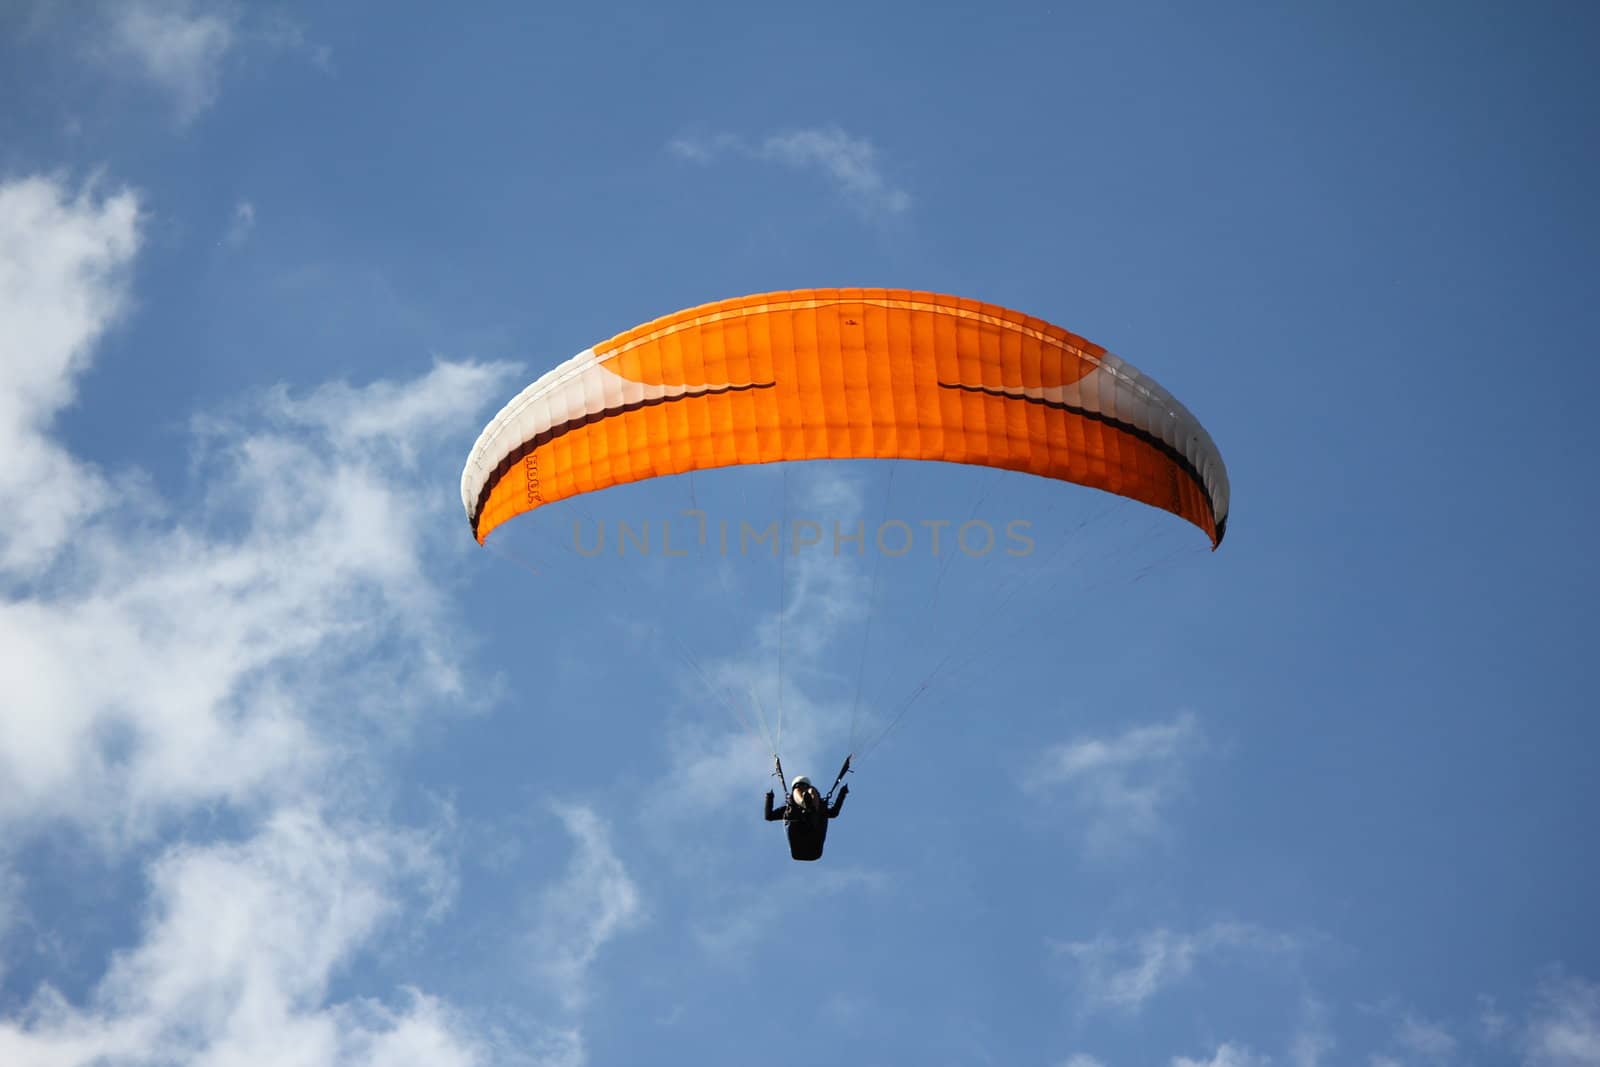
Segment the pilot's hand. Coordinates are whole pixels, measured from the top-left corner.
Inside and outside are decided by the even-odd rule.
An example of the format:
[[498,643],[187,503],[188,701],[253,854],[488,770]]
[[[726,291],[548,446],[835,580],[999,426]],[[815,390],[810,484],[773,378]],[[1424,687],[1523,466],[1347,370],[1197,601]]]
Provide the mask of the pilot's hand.
[[774,791],[769,790],[766,794],[766,800],[769,805],[773,802],[775,796]]
[[839,795],[841,801],[848,793],[850,788],[848,784],[844,784],[841,788]]

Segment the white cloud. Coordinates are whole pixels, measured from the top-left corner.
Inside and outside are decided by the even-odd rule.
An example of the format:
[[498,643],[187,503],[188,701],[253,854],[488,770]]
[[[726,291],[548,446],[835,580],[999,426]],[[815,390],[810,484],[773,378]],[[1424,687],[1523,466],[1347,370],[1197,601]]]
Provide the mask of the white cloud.
[[[685,699],[705,711],[674,725],[668,737],[671,788],[706,803],[741,796],[759,801],[750,791],[771,772],[772,743],[778,740],[780,706],[782,751],[787,776],[808,773],[825,791],[846,751],[852,709],[817,695],[820,682],[837,682],[841,659],[833,654],[836,643],[860,621],[866,609],[870,588],[870,575],[847,550],[837,558],[831,551],[832,523],[850,531],[862,512],[862,488],[856,480],[813,470],[790,475],[788,524],[810,522],[823,527],[823,543],[791,553],[791,536],[784,535],[785,559],[772,561],[769,578],[787,584],[780,618],[775,589],[762,592],[773,609],[751,628],[749,647],[734,656],[706,659],[699,665],[706,678],[691,669],[681,679]],[[736,703],[748,724],[747,730],[720,704],[724,700]],[[751,526],[783,525],[783,515],[767,520],[750,519]],[[783,665],[781,702],[778,687],[780,646]],[[707,692],[707,681],[720,696]],[[854,667],[847,676],[854,686]]]
[[1456,1051],[1457,1041],[1444,1026],[1407,1013],[1400,1022],[1395,1038],[1397,1044],[1414,1056],[1425,1060],[1436,1061],[1449,1059]]
[[243,200],[236,204],[223,240],[226,245],[236,247],[243,244],[248,238],[255,226],[256,214],[254,205],[249,200]]
[[129,0],[110,6],[104,44],[111,55],[132,65],[134,72],[172,97],[180,122],[190,122],[215,101],[220,85],[224,57],[237,41],[237,24],[232,9],[183,0]]
[[1201,1060],[1180,1056],[1174,1057],[1172,1061],[1173,1067],[1263,1067],[1269,1061],[1264,1057],[1256,1055],[1246,1048],[1229,1043],[1222,1043],[1211,1057]]
[[298,399],[281,390],[229,417],[199,421],[204,496],[173,521],[160,501],[125,488],[142,480],[136,472],[111,475],[73,456],[49,435],[50,421],[71,399],[92,347],[127,300],[125,275],[136,245],[136,197],[72,195],[57,181],[29,179],[0,186],[0,415],[0,504],[10,517],[1,533],[0,598],[0,692],[1,823],[14,835],[43,820],[64,818],[113,837],[190,804],[290,795],[347,755],[340,736],[376,722],[401,727],[424,700],[459,696],[460,682],[441,599],[422,560],[426,540],[449,512],[449,494],[420,494],[419,455],[479,412],[507,368],[442,363],[415,382],[330,386]]
[[[667,740],[672,788],[682,794],[685,803],[699,810],[710,810],[710,804],[741,796],[750,799],[752,785],[771,765],[771,753],[765,743],[757,736],[752,707],[746,702],[739,706],[751,724],[750,731],[729,728],[732,722],[702,685],[694,690],[694,683],[684,681],[686,690],[706,705],[705,717],[715,717],[713,721],[692,720],[673,725]],[[732,667],[726,667],[712,673],[720,675],[731,685],[743,684],[749,675]],[[732,691],[729,700],[738,699],[737,691]]]
[[303,26],[282,13],[258,10],[253,13],[257,21],[243,32],[248,40],[267,48],[297,54],[309,61],[321,70],[328,71],[332,69],[332,51],[329,46],[312,41],[308,36]]
[[696,944],[705,956],[723,966],[745,966],[757,946],[772,934],[775,908],[771,902],[734,899],[719,900],[719,905],[693,924],[692,931]]
[[1577,977],[1557,976],[1542,983],[1538,993],[1538,1002],[1530,1016],[1523,1040],[1524,1063],[1529,1067],[1597,1067],[1600,1063],[1600,984]]
[[361,725],[400,730],[423,702],[462,695],[440,601],[422,561],[428,531],[444,528],[448,496],[418,493],[416,452],[455,418],[467,418],[500,377],[500,368],[441,364],[413,383],[326,387],[299,401],[279,391],[268,398],[265,427],[256,414],[204,422],[206,496],[180,526],[130,525],[119,514],[81,527],[70,544],[71,575],[51,596],[0,600],[0,641],[18,653],[0,664],[0,684],[11,696],[0,716],[0,771],[13,785],[0,799],[0,821],[56,816],[132,830],[172,805],[294,794],[343,757],[338,737]]
[[876,147],[868,140],[851,136],[837,127],[801,130],[770,136],[761,145],[759,153],[762,158],[781,162],[798,169],[815,168],[825,173],[848,198],[869,214],[900,214],[910,207],[910,194],[891,185],[879,168]]
[[1292,1038],[1289,1053],[1289,1061],[1296,1067],[1317,1067],[1334,1048],[1335,1043],[1328,1024],[1328,1009],[1321,1000],[1309,994],[1303,994],[1301,1001],[1301,1021]]
[[1202,957],[1230,950],[1273,953],[1289,952],[1299,948],[1296,939],[1247,924],[1220,922],[1195,933],[1185,934],[1158,928],[1124,940],[1103,936],[1091,941],[1056,943],[1055,950],[1072,961],[1077,968],[1080,991],[1086,1010],[1111,1010],[1129,1014],[1139,1011],[1154,994],[1187,978]]
[[[775,923],[780,906],[765,897],[752,898],[743,892],[710,892],[701,894],[711,906],[704,917],[693,923],[691,928],[697,944],[707,957],[724,966],[748,967],[754,951],[761,942],[773,936],[778,927]],[[843,894],[881,893],[890,889],[890,879],[880,872],[856,868],[828,868],[807,874],[806,891],[809,899],[819,902],[830,895]]]
[[179,124],[187,125],[218,102],[226,68],[253,55],[265,53],[297,55],[324,71],[331,69],[331,49],[308,39],[304,27],[284,14],[230,0],[99,0],[99,21],[89,36],[88,54],[115,76],[148,84],[170,102]]
[[1187,781],[1185,762],[1205,741],[1193,713],[1183,712],[1167,723],[1135,727],[1111,738],[1086,738],[1048,748],[1036,765],[1027,771],[1022,785],[1030,791],[1066,789],[1082,813],[1088,847],[1099,853],[1114,852],[1134,840],[1155,834],[1161,828],[1164,811]]
[[554,987],[568,1011],[579,1011],[589,999],[589,971],[601,948],[615,937],[641,924],[645,911],[637,888],[611,846],[609,831],[604,822],[588,807],[561,805],[555,809],[578,848],[561,881],[543,891],[533,944],[538,972]]
[[730,134],[722,133],[708,136],[698,135],[685,135],[674,139],[668,143],[668,150],[683,159],[697,163],[709,163],[725,153],[743,153],[745,149],[740,139]]
[[[4,946],[16,920],[22,885],[21,877],[10,868],[4,854],[0,851],[0,946]],[[0,985],[5,982],[7,975],[7,961],[4,955],[0,953]]]
[[[513,1024],[514,1038],[483,1037],[460,1011],[425,991],[393,986],[381,999],[332,993],[389,931],[411,932],[449,906],[455,881],[435,838],[355,815],[385,806],[379,778],[392,741],[414,714],[464,696],[447,604],[432,575],[433,538],[459,531],[449,485],[425,492],[439,443],[479,415],[508,369],[441,362],[416,380],[269,393],[224,415],[196,419],[198,496],[177,512],[129,472],[104,473],[50,437],[51,419],[69,402],[95,342],[129,300],[124,275],[137,245],[137,197],[75,194],[49,179],[0,184],[0,438],[0,501],[17,520],[0,533],[0,839],[16,847],[43,835],[84,834],[143,864],[151,891],[138,940],[111,958],[88,996],[72,1000],[37,978],[27,1006],[0,1020],[0,1063],[81,1065],[130,1063],[465,1064],[520,1062],[577,1067],[585,1057],[579,1030]],[[568,819],[582,845],[571,886],[601,887],[603,908],[553,944],[582,966],[632,909],[582,813]],[[32,875],[0,868],[0,946],[15,946],[19,927],[37,927],[42,944],[73,933],[65,915],[16,914]],[[140,855],[177,821],[199,814],[186,842]],[[203,825],[250,827],[237,840],[205,841]]]
[[511,374],[514,368],[504,364],[483,365],[440,361],[426,376],[411,382],[379,381],[360,388],[337,382],[326,384],[303,399],[295,399],[286,389],[278,388],[271,393],[269,409],[274,417],[291,426],[310,429],[326,434],[338,450],[354,452],[367,449],[386,458],[392,456],[408,467],[417,461],[420,448],[437,442],[443,435],[458,434],[468,415],[480,408]]
[[329,985],[337,972],[401,912],[408,890],[432,896],[444,883],[426,838],[349,821],[331,822],[307,807],[281,810],[244,842],[172,847],[150,866],[151,904],[140,944],[116,958],[85,1006],[73,1005],[48,986],[40,988],[21,1018],[0,1021],[0,1063],[74,1065],[157,1062],[466,1065],[489,1061],[486,1047],[442,1002],[413,990],[396,1006],[357,1000],[328,1004]]
[[1460,1041],[1447,1025],[1422,1016],[1395,998],[1387,998],[1376,1004],[1364,1006],[1363,1010],[1374,1013],[1388,1020],[1391,1027],[1389,1036],[1380,1052],[1375,1052],[1370,1059],[1375,1063],[1381,1060],[1394,1064],[1420,1065],[1425,1064],[1454,1063],[1459,1059]]
[[911,195],[891,182],[880,165],[878,149],[869,139],[853,136],[835,125],[773,133],[752,144],[733,134],[685,135],[669,141],[668,150],[682,159],[705,166],[729,155],[779,164],[798,170],[814,170],[824,175],[845,200],[867,217],[886,218],[906,213],[911,205]]
[[1496,1041],[1506,1034],[1509,1027],[1509,1021],[1505,1013],[1501,1011],[1493,997],[1481,994],[1478,998],[1479,1012],[1478,1023],[1481,1034],[1487,1041]]
[[98,473],[77,462],[47,435],[53,420],[74,399],[75,379],[86,367],[93,347],[127,305],[127,271],[138,246],[138,198],[126,190],[102,197],[91,188],[74,194],[57,181],[36,177],[0,184],[0,321],[6,324],[0,332],[0,509],[7,518],[0,526],[0,575],[31,575],[48,565],[73,526],[106,504],[108,489]]
[[[1510,1051],[1524,1067],[1600,1067],[1600,983],[1559,974],[1540,983],[1532,1009],[1521,1019],[1508,1018],[1489,997],[1478,997],[1480,1034],[1423,1018],[1390,999],[1361,1008],[1391,1021],[1393,1026],[1378,1049],[1342,1057],[1341,1062],[1364,1063],[1371,1067],[1416,1067],[1420,1064],[1450,1064],[1466,1062],[1511,1062]],[[1253,928],[1221,926],[1184,938],[1162,930],[1120,943],[1108,939],[1066,947],[1084,966],[1085,990],[1099,1007],[1137,1008],[1156,992],[1193,972],[1199,956],[1225,946],[1275,951],[1296,949],[1295,941]],[[1324,1003],[1309,994],[1301,994],[1301,1020],[1282,1058],[1296,1067],[1315,1067],[1335,1046]],[[1259,1067],[1275,1060],[1237,1041],[1222,1042],[1209,1058],[1172,1057],[1171,1067]],[[1079,1052],[1060,1067],[1103,1067],[1099,1059]]]

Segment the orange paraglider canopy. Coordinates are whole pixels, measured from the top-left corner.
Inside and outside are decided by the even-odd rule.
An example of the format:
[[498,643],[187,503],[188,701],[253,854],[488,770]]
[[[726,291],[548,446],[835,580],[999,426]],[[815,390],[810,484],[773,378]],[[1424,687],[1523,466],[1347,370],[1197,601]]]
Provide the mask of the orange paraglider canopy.
[[576,355],[529,385],[489,423],[471,453],[462,478],[462,501],[478,541],[518,514],[573,495],[646,478],[730,465],[835,458],[900,458],[950,461],[1010,469],[1098,488],[1172,512],[1201,528],[1216,547],[1226,531],[1229,481],[1220,454],[1201,424],[1159,384],[1104,349],[1048,322],[983,302],[932,293],[885,289],[811,289],[753,295],[690,308],[636,327]]

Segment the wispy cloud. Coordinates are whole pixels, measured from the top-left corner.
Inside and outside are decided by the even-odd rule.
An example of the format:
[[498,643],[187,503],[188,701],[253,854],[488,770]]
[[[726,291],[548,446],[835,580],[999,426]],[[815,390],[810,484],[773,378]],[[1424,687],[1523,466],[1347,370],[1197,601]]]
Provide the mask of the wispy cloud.
[[[750,896],[741,892],[713,894],[710,902],[716,906],[705,916],[693,923],[692,930],[696,942],[706,956],[721,965],[746,966],[759,943],[775,934],[775,911],[778,906],[770,898]],[[807,893],[814,902],[836,894],[882,893],[890,888],[891,883],[883,873],[857,868],[829,868],[807,878]]]
[[[1356,1005],[1359,1014],[1374,1015],[1388,1023],[1365,1050],[1352,1050],[1338,1058],[1341,1063],[1363,1063],[1371,1067],[1398,1067],[1481,1062],[1518,1062],[1524,1067],[1600,1067],[1600,983],[1558,972],[1539,983],[1526,1014],[1509,1015],[1484,996],[1477,1000],[1477,1027],[1426,1018],[1394,999]],[[1159,989],[1170,986],[1196,969],[1199,957],[1225,947],[1277,952],[1298,949],[1297,942],[1253,928],[1219,926],[1190,937],[1177,937],[1164,930],[1122,942],[1104,940],[1073,946],[1086,966],[1085,980],[1099,987],[1098,1008],[1119,1005],[1131,1013]],[[1237,1038],[1221,1042],[1209,1057],[1172,1056],[1171,1067],[1259,1067],[1282,1061],[1298,1067],[1314,1067],[1328,1056],[1336,1044],[1327,1004],[1304,990],[1300,999],[1300,1020],[1281,1056],[1269,1056]],[[1106,1067],[1105,1060],[1079,1051],[1059,1067]]]
[[1336,1044],[1329,1023],[1329,1013],[1327,1005],[1320,999],[1306,992],[1301,998],[1300,1012],[1301,1018],[1291,1040],[1288,1061],[1296,1067],[1318,1067],[1332,1051]]
[[[10,868],[8,857],[0,851],[0,947],[5,945],[17,919],[18,904],[22,886],[22,878]],[[4,955],[0,955],[0,984],[4,983],[7,977],[7,961]]]
[[831,127],[794,131],[768,137],[759,148],[761,158],[777,161],[799,169],[815,168],[823,172],[851,200],[871,213],[899,214],[910,208],[909,194],[891,184],[880,169],[877,148],[865,138],[852,137],[840,128]]
[[644,905],[639,891],[612,847],[608,827],[590,807],[562,804],[555,809],[576,845],[576,851],[562,879],[543,893],[533,941],[540,975],[550,983],[569,1012],[582,1009],[589,996],[589,973],[601,948],[615,937],[637,926],[644,918]]
[[688,134],[677,137],[668,142],[667,149],[680,158],[695,163],[708,164],[727,154],[747,154],[749,150],[741,139],[729,133],[711,134]]
[[911,208],[911,195],[891,181],[884,171],[878,148],[867,138],[855,136],[834,125],[778,132],[753,142],[729,133],[683,135],[669,142],[668,150],[686,161],[706,165],[728,156],[779,164],[793,169],[821,173],[847,202],[867,217],[886,218],[902,215]]
[[133,0],[110,6],[104,41],[108,55],[131,64],[133,71],[172,97],[179,121],[187,124],[212,105],[219,91],[224,58],[237,41],[237,19],[232,8],[209,6],[187,0]]
[[1494,998],[1487,995],[1480,995],[1478,999],[1479,1008],[1478,1019],[1478,1028],[1481,1034],[1486,1040],[1493,1041],[1498,1040],[1507,1032],[1509,1025],[1508,1017],[1500,1008]]
[[1184,711],[1168,722],[1135,727],[1113,737],[1080,739],[1048,748],[1036,764],[1024,772],[1023,788],[1036,792],[1065,790],[1080,810],[1088,846],[1097,853],[1113,852],[1160,831],[1165,811],[1187,782],[1187,762],[1205,743],[1195,715]]
[[[837,680],[838,658],[828,655],[866,612],[871,578],[853,559],[820,551],[789,556],[771,576],[786,581],[782,612],[772,611],[751,628],[749,644],[732,655],[704,660],[705,681],[695,671],[682,677],[686,698],[701,706],[707,701],[706,681],[743,711],[750,728],[743,729],[725,709],[716,709],[710,722],[703,716],[676,724],[668,738],[673,787],[701,800],[723,800],[749,790],[771,770],[772,743],[778,741],[778,710],[782,710],[782,752],[788,776],[809,773],[824,790],[846,752],[850,710],[817,695],[820,682]],[[852,527],[862,512],[862,486],[851,478],[815,470],[795,473],[790,491],[791,522],[809,515],[837,516],[844,527]],[[778,671],[781,647],[784,667],[780,700]]]
[[118,0],[97,6],[101,17],[90,33],[89,54],[115,76],[147,84],[169,100],[180,125],[187,125],[218,103],[227,67],[242,54],[269,53],[297,54],[324,70],[331,68],[331,50],[308,39],[303,26],[284,15],[224,0]]
[[1183,1056],[1177,1056],[1172,1059],[1172,1067],[1264,1067],[1269,1062],[1267,1058],[1256,1054],[1245,1047],[1225,1042],[1218,1046],[1216,1050],[1210,1057],[1203,1059],[1195,1059]]
[[332,49],[327,45],[312,40],[302,25],[281,12],[257,11],[255,15],[258,21],[245,28],[244,35],[247,41],[254,42],[265,48],[299,55],[325,72],[332,68]]
[[1595,1067],[1600,1064],[1600,983],[1573,976],[1559,975],[1541,982],[1535,1007],[1530,1016],[1522,1041],[1526,1067]]
[[255,206],[249,200],[243,200],[236,205],[222,242],[231,247],[237,247],[247,240],[254,228],[256,220]]
[[1156,994],[1188,977],[1202,958],[1228,951],[1280,954],[1295,951],[1300,943],[1293,937],[1242,923],[1218,923],[1194,933],[1179,933],[1160,927],[1124,940],[1105,936],[1089,941],[1055,943],[1055,951],[1075,964],[1082,1001],[1088,1010],[1108,1010],[1128,1014],[1136,1013]]
[[1092,1056],[1080,1052],[1071,1056],[1060,1065],[1060,1067],[1106,1067],[1102,1061]]
[[1408,1013],[1400,1020],[1395,1037],[1396,1044],[1410,1054],[1412,1058],[1428,1062],[1442,1062],[1450,1059],[1457,1050],[1457,1041],[1447,1028],[1441,1024]]
[[1361,1011],[1377,1016],[1388,1024],[1388,1035],[1373,1057],[1413,1067],[1429,1064],[1455,1063],[1459,1058],[1462,1041],[1447,1023],[1424,1016],[1397,998],[1391,997],[1374,1004],[1363,1005]]
[[65,540],[68,529],[106,504],[107,488],[97,473],[79,463],[49,436],[52,421],[74,399],[76,379],[87,365],[93,347],[127,306],[128,268],[138,247],[138,197],[126,190],[103,196],[92,188],[74,192],[52,179],[31,178],[0,184],[0,321],[6,324],[0,332],[0,506],[7,518],[0,526],[0,576],[31,576],[49,564]]

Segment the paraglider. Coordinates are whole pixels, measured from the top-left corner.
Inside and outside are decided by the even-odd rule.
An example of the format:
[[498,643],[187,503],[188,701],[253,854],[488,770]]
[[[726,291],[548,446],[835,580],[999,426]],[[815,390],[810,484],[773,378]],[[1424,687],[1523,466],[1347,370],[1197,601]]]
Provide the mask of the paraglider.
[[806,776],[797,776],[792,784],[788,798],[782,809],[774,811],[774,792],[768,791],[765,796],[765,821],[784,821],[792,859],[799,861],[813,861],[821,858],[827,833],[829,820],[838,817],[849,790],[848,784],[842,788],[837,799],[829,805]]
[[[523,389],[482,431],[461,474],[461,500],[476,541],[523,513],[584,493],[650,478],[715,468],[798,460],[877,458],[940,461],[1002,468],[1095,488],[1170,512],[1202,530],[1215,550],[1227,531],[1230,483],[1218,449],[1200,422],[1158,383],[1101,347],[1040,319],[980,301],[920,291],[860,288],[795,290],[746,296],[689,308],[629,329],[568,359]],[[794,859],[819,858],[829,819],[837,816],[848,786],[834,803],[801,778],[777,811],[768,793],[765,819],[785,822]]]
[[[769,822],[780,820],[784,822],[792,859],[799,861],[813,861],[821,858],[830,820],[838,817],[849,790],[848,784],[841,786],[842,779],[851,771],[852,755],[847,757],[827,796],[822,796],[806,775],[797,776],[786,788],[786,802],[782,809],[773,809],[775,793],[769,790],[765,796],[764,819]],[[775,755],[775,775],[782,783],[784,778],[781,759]],[[837,801],[832,798],[836,789],[838,793]]]

